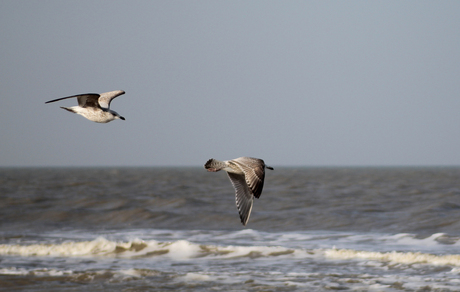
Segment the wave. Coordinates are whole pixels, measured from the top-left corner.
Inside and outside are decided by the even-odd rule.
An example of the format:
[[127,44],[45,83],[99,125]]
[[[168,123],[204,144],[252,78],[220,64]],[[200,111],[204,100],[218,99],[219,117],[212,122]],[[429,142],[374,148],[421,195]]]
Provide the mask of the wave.
[[450,254],[446,255],[436,255],[418,252],[398,252],[394,251],[390,252],[379,252],[361,251],[346,249],[330,249],[325,251],[325,256],[334,259],[347,260],[354,259],[382,261],[397,264],[420,264],[441,265],[460,266],[460,255],[454,255]]
[[164,257],[174,260],[189,260],[203,258],[211,259],[215,258],[222,259],[246,258],[253,259],[303,259],[317,257],[339,260],[368,260],[410,265],[414,264],[447,265],[460,267],[460,255],[454,254],[437,255],[428,253],[392,251],[387,252],[375,251],[366,251],[351,249],[321,248],[312,249],[298,248],[289,248],[281,246],[250,246],[234,245],[224,246],[201,244],[194,243],[186,240],[180,240],[169,242],[161,242],[153,240],[145,241],[141,239],[136,239],[124,242],[111,241],[101,237],[91,241],[71,241],[54,244],[43,243],[26,245],[14,244],[0,244],[0,255],[21,256],[82,257],[117,257],[130,259]]
[[58,244],[11,245],[5,244],[0,245],[0,255],[35,256],[76,257],[93,256],[135,258],[146,257],[165,256],[175,260],[184,260],[211,256],[223,258],[246,257],[254,258],[263,257],[272,257],[295,254],[303,251],[280,247],[256,246],[230,246],[224,247],[213,245],[206,245],[193,243],[186,240],[180,240],[172,242],[145,241],[138,239],[126,242],[117,242],[108,240],[102,237],[100,237],[92,241],[73,242],[66,242]]

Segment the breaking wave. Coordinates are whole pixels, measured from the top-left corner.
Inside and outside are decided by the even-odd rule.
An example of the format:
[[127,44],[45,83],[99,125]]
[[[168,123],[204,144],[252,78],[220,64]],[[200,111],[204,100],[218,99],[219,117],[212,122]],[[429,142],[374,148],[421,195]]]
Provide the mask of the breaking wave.
[[285,258],[302,259],[316,257],[338,260],[369,260],[410,265],[415,264],[441,265],[460,266],[460,254],[450,254],[438,255],[420,252],[408,252],[394,251],[384,252],[356,250],[352,249],[320,248],[315,249],[289,248],[281,246],[243,246],[237,245],[225,246],[198,244],[185,240],[179,240],[171,242],[161,242],[153,240],[147,241],[138,239],[122,242],[118,242],[99,237],[94,240],[77,242],[73,241],[51,244],[46,243],[25,245],[15,244],[0,244],[0,255],[21,256],[82,257],[108,257],[133,258],[166,257],[172,260],[188,260],[202,258],[248,258],[252,259],[265,258]]
[[361,251],[346,249],[330,249],[325,251],[325,256],[329,258],[344,260],[356,259],[381,261],[400,264],[419,264],[442,265],[460,266],[460,255],[454,255],[450,254],[446,255],[436,255],[417,252],[398,252],[394,251],[390,252],[379,252]]
[[145,241],[138,239],[126,242],[117,242],[108,240],[102,237],[91,241],[73,242],[65,242],[57,244],[6,245],[6,244],[0,245],[0,255],[35,256],[76,257],[82,257],[89,256],[134,258],[145,257],[165,256],[172,259],[179,260],[183,260],[211,256],[222,258],[223,257],[248,257],[252,258],[265,257],[273,257],[287,255],[292,255],[298,253],[305,253],[305,251],[297,250],[281,247],[253,246],[230,246],[224,247],[212,245],[206,245],[193,243],[186,240],[180,240],[172,242]]

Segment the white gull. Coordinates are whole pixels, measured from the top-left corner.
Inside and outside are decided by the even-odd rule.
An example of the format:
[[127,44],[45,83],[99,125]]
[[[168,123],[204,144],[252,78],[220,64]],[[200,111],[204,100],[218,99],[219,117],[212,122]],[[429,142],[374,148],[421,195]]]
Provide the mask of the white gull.
[[125,120],[125,118],[121,116],[116,112],[110,109],[110,104],[112,100],[118,96],[125,94],[125,92],[121,90],[113,91],[99,94],[95,93],[91,93],[75,95],[56,99],[45,102],[50,103],[58,101],[65,99],[73,98],[77,98],[78,102],[78,106],[68,107],[60,107],[68,111],[81,115],[89,120],[100,123],[107,123],[115,119]]

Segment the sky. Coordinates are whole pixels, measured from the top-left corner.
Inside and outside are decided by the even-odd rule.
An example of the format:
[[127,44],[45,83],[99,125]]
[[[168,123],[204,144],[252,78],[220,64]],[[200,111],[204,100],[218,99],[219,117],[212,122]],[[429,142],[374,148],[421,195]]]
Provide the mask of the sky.
[[[270,166],[459,166],[460,159],[460,1],[185,1],[65,1],[55,0],[31,1],[1,0],[0,5],[0,166],[201,166],[210,158],[224,160],[245,156],[261,158]],[[123,89],[127,94],[117,97],[110,107],[127,119],[98,124],[59,108],[77,105],[76,98],[45,104],[49,100],[82,93],[99,93]]]

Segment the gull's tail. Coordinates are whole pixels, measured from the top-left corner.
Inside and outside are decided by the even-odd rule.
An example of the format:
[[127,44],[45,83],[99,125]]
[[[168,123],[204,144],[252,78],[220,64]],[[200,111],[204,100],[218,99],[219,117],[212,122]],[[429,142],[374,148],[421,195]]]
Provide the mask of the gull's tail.
[[73,108],[61,107],[61,108],[73,113],[77,113]]
[[221,170],[227,166],[224,162],[211,158],[205,163],[204,167],[209,171],[216,172]]

